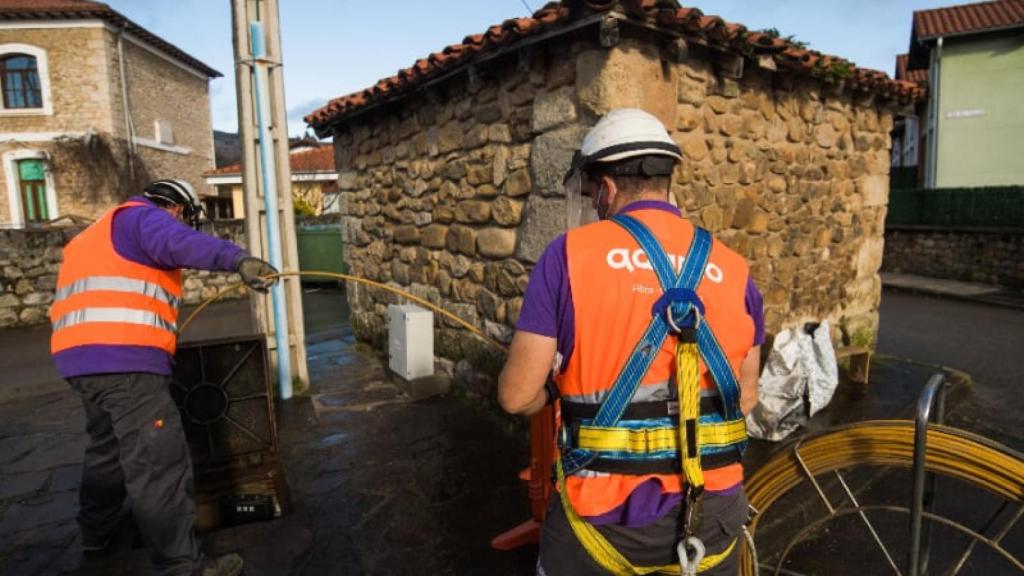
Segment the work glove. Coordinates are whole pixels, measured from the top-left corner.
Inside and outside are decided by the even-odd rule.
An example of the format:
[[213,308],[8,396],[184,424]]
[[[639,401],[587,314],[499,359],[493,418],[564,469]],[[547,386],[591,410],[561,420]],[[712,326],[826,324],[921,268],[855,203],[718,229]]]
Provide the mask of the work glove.
[[277,270],[267,262],[255,257],[247,256],[239,260],[236,270],[240,275],[242,280],[249,288],[265,294],[270,287],[277,282],[277,278],[265,278],[265,276],[277,274]]

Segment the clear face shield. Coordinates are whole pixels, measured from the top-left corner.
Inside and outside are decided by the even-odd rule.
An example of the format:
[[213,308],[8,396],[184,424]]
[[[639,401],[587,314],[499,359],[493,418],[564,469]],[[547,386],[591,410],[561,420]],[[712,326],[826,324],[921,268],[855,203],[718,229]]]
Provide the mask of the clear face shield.
[[597,212],[594,208],[592,199],[584,191],[583,156],[578,150],[574,155],[571,167],[564,179],[563,183],[565,194],[566,218],[565,222],[566,230],[570,230],[599,220]]

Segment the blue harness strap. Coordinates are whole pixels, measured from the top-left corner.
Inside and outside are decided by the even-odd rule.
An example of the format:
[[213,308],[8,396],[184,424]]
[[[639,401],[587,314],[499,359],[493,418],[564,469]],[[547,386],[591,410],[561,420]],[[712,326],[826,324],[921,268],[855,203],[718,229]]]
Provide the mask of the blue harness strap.
[[[652,309],[652,320],[634,348],[591,424],[600,427],[616,427],[671,330],[686,327],[696,327],[698,349],[715,382],[723,402],[726,421],[743,417],[739,409],[739,386],[728,362],[707,322],[703,321],[704,307],[696,292],[703,277],[713,243],[710,233],[700,228],[695,228],[695,233],[678,277],[666,252],[651,231],[637,219],[627,214],[617,214],[610,219],[625,229],[638,243],[646,255],[664,292]],[[570,474],[585,467],[599,456],[596,452],[572,447],[562,458],[565,473]],[[646,458],[673,457],[674,452],[665,454],[648,454]]]

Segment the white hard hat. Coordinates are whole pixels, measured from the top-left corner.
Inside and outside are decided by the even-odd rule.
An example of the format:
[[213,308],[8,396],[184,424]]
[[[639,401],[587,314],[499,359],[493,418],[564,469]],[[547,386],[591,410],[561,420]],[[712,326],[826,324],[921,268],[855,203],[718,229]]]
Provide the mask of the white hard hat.
[[143,196],[164,204],[181,205],[184,209],[184,218],[197,229],[203,212],[202,205],[197,194],[192,186],[187,181],[180,179],[161,179],[151,183],[144,189]]
[[625,108],[610,111],[597,122],[586,134],[579,150],[575,152],[563,182],[566,198],[566,228],[571,229],[604,216],[596,213],[595,208],[600,201],[600,191],[594,203],[584,200],[583,179],[588,169],[600,164],[601,174],[612,176],[662,177],[671,175],[676,163],[682,159],[680,148],[671,138],[664,126],[654,115],[639,109]]
[[574,156],[567,177],[574,172],[594,163],[610,163],[641,156],[662,156],[669,157],[677,161],[682,159],[680,148],[672,139],[662,123],[653,115],[643,110],[632,108],[614,109],[605,115],[586,133],[580,148]]

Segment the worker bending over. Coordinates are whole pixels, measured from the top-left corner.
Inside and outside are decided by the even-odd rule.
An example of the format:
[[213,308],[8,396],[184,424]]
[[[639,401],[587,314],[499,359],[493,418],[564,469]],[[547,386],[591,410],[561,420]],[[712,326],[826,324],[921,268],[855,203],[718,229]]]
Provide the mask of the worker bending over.
[[111,210],[69,242],[65,249],[50,317],[53,329],[51,349],[57,369],[84,401],[89,441],[84,458],[78,519],[84,558],[99,563],[115,561],[103,554],[114,537],[129,499],[130,511],[151,554],[152,571],[158,576],[235,576],[242,571],[242,559],[236,554],[206,559],[201,552],[193,529],[195,514],[192,465],[180,416],[169,392],[177,333],[176,322],[182,295],[182,268],[238,272],[250,288],[264,292],[274,282],[263,277],[276,272],[274,268],[229,242],[196,231],[202,210],[193,187],[180,179],[154,181],[142,193]]

